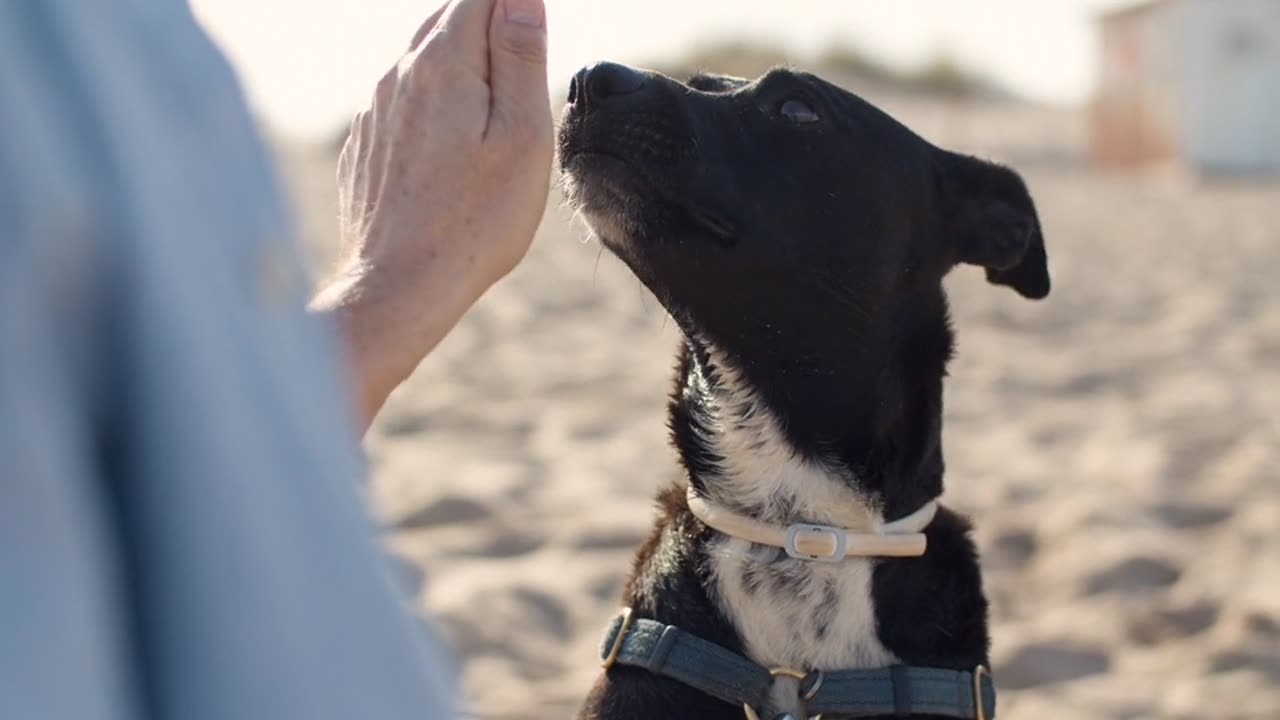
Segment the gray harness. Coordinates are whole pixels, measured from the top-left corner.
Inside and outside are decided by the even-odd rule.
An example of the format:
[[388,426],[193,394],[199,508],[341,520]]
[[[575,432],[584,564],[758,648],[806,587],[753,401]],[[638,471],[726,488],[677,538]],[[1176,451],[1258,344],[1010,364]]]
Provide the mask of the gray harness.
[[995,688],[990,674],[982,664],[970,671],[897,665],[889,668],[827,672],[766,668],[739,654],[664,623],[633,617],[630,607],[612,620],[604,639],[601,654],[605,669],[617,664],[635,667],[678,681],[724,701],[750,709],[758,706],[766,697],[776,675],[784,675],[800,679],[799,692],[809,715],[828,714],[852,718],[887,716],[933,715],[966,720],[992,720],[995,716]]

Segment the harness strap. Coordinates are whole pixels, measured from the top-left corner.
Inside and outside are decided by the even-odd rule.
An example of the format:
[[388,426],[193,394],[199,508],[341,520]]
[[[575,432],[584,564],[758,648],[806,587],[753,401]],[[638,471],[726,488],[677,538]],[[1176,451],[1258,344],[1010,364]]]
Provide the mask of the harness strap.
[[[992,720],[995,716],[996,702],[994,682],[984,666],[979,666],[972,671],[906,666],[885,668],[814,673],[800,683],[808,714],[815,715],[827,713],[853,718],[921,714],[969,720]],[[672,626],[653,620],[633,618],[629,608],[610,622],[600,653],[606,668],[619,664],[636,667],[676,680],[729,703],[756,707],[765,697],[774,681],[771,671],[741,655]]]
[[831,672],[824,675],[824,682],[805,709],[812,714],[830,714],[855,718],[890,715],[932,715],[973,720],[989,720],[995,716],[995,689],[991,677],[984,669],[974,672],[937,668],[894,666],[900,670],[893,668]]
[[607,667],[615,663],[642,668],[656,674],[672,678],[724,701],[737,705],[746,703],[755,704],[762,700],[773,682],[768,670],[733,652],[672,626],[648,619],[631,619],[630,614],[625,612],[613,620],[604,639],[602,655]]

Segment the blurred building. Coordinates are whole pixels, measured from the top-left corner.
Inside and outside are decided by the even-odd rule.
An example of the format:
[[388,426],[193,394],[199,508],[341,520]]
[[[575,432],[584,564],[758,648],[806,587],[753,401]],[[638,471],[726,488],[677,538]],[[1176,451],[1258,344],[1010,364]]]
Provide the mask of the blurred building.
[[1280,0],[1156,0],[1122,8],[1100,16],[1101,50],[1097,91],[1090,113],[1091,154],[1102,165],[1128,167],[1176,161],[1204,174],[1280,175]]

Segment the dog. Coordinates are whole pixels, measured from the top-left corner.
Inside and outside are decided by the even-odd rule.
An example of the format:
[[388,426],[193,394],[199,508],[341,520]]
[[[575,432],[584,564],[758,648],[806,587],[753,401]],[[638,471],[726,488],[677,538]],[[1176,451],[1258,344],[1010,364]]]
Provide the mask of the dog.
[[659,496],[656,526],[637,554],[621,600],[626,609],[609,627],[601,653],[606,667],[579,712],[584,720],[851,717],[991,717],[995,707],[989,666],[988,608],[968,519],[936,504],[943,490],[942,389],[954,341],[942,279],[958,264],[984,268],[987,280],[1035,300],[1050,293],[1048,263],[1038,215],[1024,180],[1013,169],[934,146],[865,100],[813,75],[779,67],[754,80],[702,73],[684,81],[604,61],[575,74],[556,142],[567,197],[601,241],[649,288],[678,325],[683,337],[669,409],[669,430],[685,473]]

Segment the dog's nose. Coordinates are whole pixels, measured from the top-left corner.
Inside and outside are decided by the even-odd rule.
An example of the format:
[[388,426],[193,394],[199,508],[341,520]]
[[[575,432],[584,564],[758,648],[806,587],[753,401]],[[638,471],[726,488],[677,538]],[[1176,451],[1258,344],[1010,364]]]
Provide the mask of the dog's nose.
[[587,109],[594,109],[624,97],[635,95],[644,89],[649,82],[645,74],[624,65],[608,62],[601,62],[581,69],[570,82],[568,101],[571,104],[581,104]]

